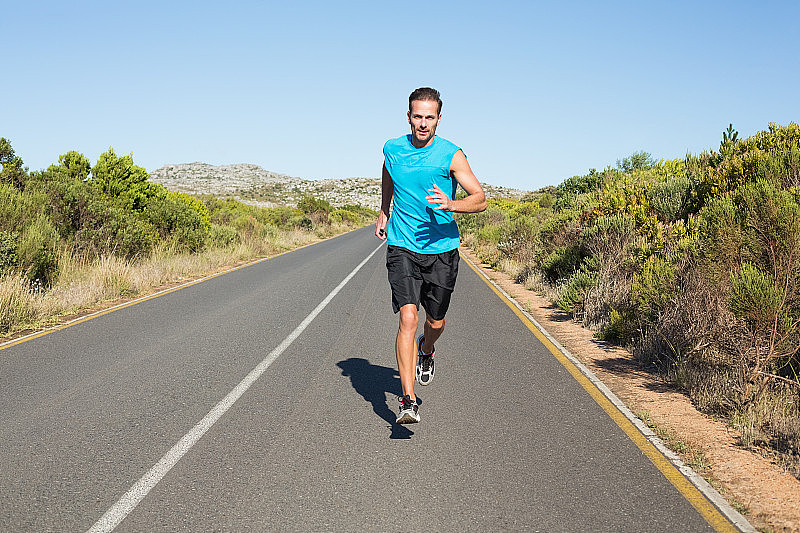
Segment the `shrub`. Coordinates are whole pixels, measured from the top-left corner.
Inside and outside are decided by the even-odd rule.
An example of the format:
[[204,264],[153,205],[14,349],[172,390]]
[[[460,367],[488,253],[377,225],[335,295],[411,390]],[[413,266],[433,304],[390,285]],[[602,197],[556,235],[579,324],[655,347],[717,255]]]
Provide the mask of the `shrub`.
[[310,196],[306,196],[298,202],[298,208],[307,215],[312,215],[316,213],[325,213],[325,216],[333,210],[331,205],[328,201]]
[[210,217],[207,207],[200,201],[186,194],[170,192],[166,192],[155,196],[149,199],[143,213],[145,218],[153,227],[157,229],[161,240],[170,242],[178,248],[192,252],[200,250],[204,245],[210,229]]
[[688,214],[691,186],[691,181],[685,177],[669,178],[666,181],[657,183],[652,186],[647,193],[650,207],[655,213],[659,220],[663,222],[674,222],[685,218]]
[[626,344],[634,338],[636,331],[634,325],[636,322],[635,318],[630,310],[622,310],[612,309],[609,314],[607,324],[602,328],[597,337],[602,340]]
[[211,247],[226,247],[240,242],[240,238],[239,235],[235,229],[229,226],[225,226],[211,223],[208,240]]
[[634,222],[628,217],[623,215],[599,216],[590,227],[584,229],[580,239],[581,252],[587,257],[584,261],[584,268],[591,268],[596,274],[596,282],[586,293],[583,302],[583,310],[582,319],[585,326],[600,330],[608,326],[610,312],[615,309],[625,317],[630,316],[622,311],[630,306],[630,277],[636,269],[636,263],[632,256],[632,248],[637,236]]
[[164,186],[148,182],[149,176],[145,169],[134,164],[132,155],[118,157],[113,149],[109,150],[101,155],[91,172],[92,176],[89,182],[100,193],[115,199],[115,203],[128,210],[139,211],[144,209],[149,199],[165,191]]
[[476,237],[483,243],[490,243],[495,246],[502,240],[502,235],[503,227],[499,225],[494,225],[486,224],[479,228],[476,233]]
[[26,209],[23,193],[10,184],[0,183],[0,228],[8,231],[19,230],[26,215],[25,211]]
[[577,314],[582,307],[588,290],[595,285],[597,278],[597,273],[588,268],[582,268],[574,273],[569,279],[566,284],[561,297],[557,303],[560,308],[571,313]]
[[800,127],[794,122],[784,127],[770,122],[768,130],[760,132],[745,140],[723,140],[719,152],[712,152],[690,160],[687,165],[691,177],[696,183],[693,201],[700,208],[708,200],[734,191],[746,183],[761,179],[778,179],[778,187],[791,187],[797,184],[798,151],[800,147]]
[[21,232],[17,248],[19,267],[31,281],[37,281],[46,286],[52,281],[57,271],[57,250],[60,239],[58,233],[49,220],[41,214],[35,221]]
[[591,169],[587,175],[579,176],[574,176],[565,180],[557,186],[559,197],[565,194],[570,195],[585,194],[599,189],[603,182],[604,174],[598,173],[595,169]]
[[712,200],[701,210],[698,221],[701,252],[707,260],[709,272],[713,279],[724,283],[734,265],[739,264],[745,240],[745,233],[742,227],[741,213],[729,194]]
[[540,228],[539,237],[547,252],[555,248],[574,244],[577,240],[580,233],[579,220],[579,214],[577,211],[567,210],[558,213],[543,222]]
[[538,242],[538,228],[534,221],[530,217],[523,216],[511,219],[509,224],[501,226],[500,236],[497,246],[498,250],[508,257],[522,263],[528,263],[533,261]]
[[[782,314],[782,304],[786,296],[781,287],[776,287],[775,281],[771,275],[752,263],[746,262],[741,267],[738,272],[734,272],[731,277],[730,309],[738,316],[742,318],[754,329],[759,329],[769,325],[776,315]],[[779,321],[785,321],[788,317],[779,317]]]
[[329,222],[334,223],[349,222],[354,223],[359,220],[359,216],[355,213],[351,211],[344,209],[337,209],[330,214],[329,218]]
[[293,227],[305,227],[310,228],[311,225],[310,220],[301,210],[289,208],[279,207],[266,210],[265,215],[268,221],[278,227],[284,228]]
[[125,258],[139,257],[148,254],[158,240],[158,231],[154,226],[134,213],[123,208],[99,202],[93,202],[86,207],[89,212],[85,218],[85,222],[76,233],[74,247],[77,252],[95,256],[113,253]]
[[627,173],[631,173],[638,170],[642,170],[651,168],[655,166],[656,162],[649,153],[642,151],[634,152],[632,155],[617,161],[617,168],[621,171]]
[[675,267],[660,256],[655,255],[649,257],[642,266],[641,272],[634,276],[631,287],[631,303],[640,322],[647,324],[655,321],[659,313],[668,306],[677,295],[679,291],[677,284]]
[[17,240],[18,236],[16,233],[0,230],[0,276],[11,271],[17,266],[18,259],[17,252]]
[[576,271],[582,259],[582,255],[578,246],[573,245],[559,247],[554,250],[542,261],[540,266],[545,277],[549,282],[554,283],[559,280],[571,277]]
[[550,193],[545,193],[539,198],[538,203],[541,208],[552,208],[555,203],[555,199]]
[[584,246],[589,250],[592,255],[605,255],[610,247],[617,249],[631,240],[636,228],[634,222],[629,216],[619,215],[601,216],[595,219],[592,225],[582,231],[581,238]]

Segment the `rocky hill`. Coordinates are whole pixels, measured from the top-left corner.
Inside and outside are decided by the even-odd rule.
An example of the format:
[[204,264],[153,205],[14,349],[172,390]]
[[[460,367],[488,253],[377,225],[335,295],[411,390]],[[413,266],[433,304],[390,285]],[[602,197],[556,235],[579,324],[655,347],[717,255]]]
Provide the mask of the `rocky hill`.
[[[170,190],[195,195],[208,194],[225,198],[230,198],[261,207],[294,206],[306,195],[324,199],[336,207],[347,205],[360,205],[377,211],[380,206],[380,180],[373,178],[356,178],[309,180],[271,172],[252,164],[241,164],[217,166],[197,162],[182,164],[166,165],[150,172],[151,180],[164,185]],[[526,191],[483,184],[488,197],[522,197]]]

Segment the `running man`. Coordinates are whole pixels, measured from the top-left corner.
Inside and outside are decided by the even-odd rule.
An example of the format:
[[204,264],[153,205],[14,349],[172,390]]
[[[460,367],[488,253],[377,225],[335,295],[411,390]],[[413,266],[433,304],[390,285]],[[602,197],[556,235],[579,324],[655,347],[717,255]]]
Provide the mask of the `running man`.
[[[399,313],[399,327],[396,339],[396,354],[402,390],[401,403],[397,424],[420,422],[419,401],[414,392],[415,376],[420,385],[429,385],[434,376],[434,344],[443,332],[446,314],[457,277],[460,239],[453,212],[472,213],[486,209],[485,195],[462,150],[454,144],[435,135],[441,118],[442,102],[438,90],[426,87],[414,90],[409,97],[408,120],[412,133],[387,141],[384,146],[384,165],[382,171],[382,202],[375,229],[375,235],[388,241],[386,260],[394,313]],[[419,321],[418,310],[420,302],[425,312],[424,332],[414,340]],[[458,184],[468,193],[464,199],[454,200]]]

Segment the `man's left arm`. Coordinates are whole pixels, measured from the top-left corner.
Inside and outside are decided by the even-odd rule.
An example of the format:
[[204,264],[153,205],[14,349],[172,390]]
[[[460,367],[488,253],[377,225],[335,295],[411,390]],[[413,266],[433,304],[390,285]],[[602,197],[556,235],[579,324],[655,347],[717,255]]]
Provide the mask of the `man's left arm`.
[[435,183],[432,189],[429,189],[430,195],[425,197],[429,202],[441,204],[433,209],[451,212],[472,213],[484,211],[486,207],[486,201],[484,192],[478,180],[472,171],[462,150],[458,150],[453,157],[450,169],[451,174],[466,192],[468,196],[459,200],[450,199]]

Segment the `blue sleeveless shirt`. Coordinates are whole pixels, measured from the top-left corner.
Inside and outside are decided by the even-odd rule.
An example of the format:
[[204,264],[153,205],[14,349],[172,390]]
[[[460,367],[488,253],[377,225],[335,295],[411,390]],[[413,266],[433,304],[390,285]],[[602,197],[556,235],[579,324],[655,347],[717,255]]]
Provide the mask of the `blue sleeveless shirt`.
[[384,146],[385,165],[392,179],[394,187],[393,206],[388,225],[387,243],[423,254],[437,254],[458,248],[460,244],[458,228],[452,213],[433,210],[440,204],[430,202],[424,198],[432,193],[427,192],[435,183],[450,199],[454,198],[458,183],[450,174],[450,166],[454,155],[461,148],[437,135],[429,146],[421,148],[413,147],[410,134],[386,142]]

